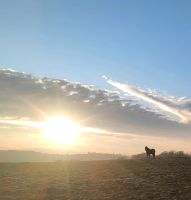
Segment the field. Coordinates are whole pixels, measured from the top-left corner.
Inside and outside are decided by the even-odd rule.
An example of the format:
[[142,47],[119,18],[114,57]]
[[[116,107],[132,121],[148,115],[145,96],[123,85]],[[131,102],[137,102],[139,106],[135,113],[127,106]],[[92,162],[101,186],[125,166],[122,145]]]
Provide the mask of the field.
[[124,160],[102,161],[80,161],[61,162],[49,163],[0,163],[0,199],[3,200],[101,200],[105,199],[110,200],[179,200],[191,200],[191,159],[181,158],[175,158],[173,159],[137,160]]

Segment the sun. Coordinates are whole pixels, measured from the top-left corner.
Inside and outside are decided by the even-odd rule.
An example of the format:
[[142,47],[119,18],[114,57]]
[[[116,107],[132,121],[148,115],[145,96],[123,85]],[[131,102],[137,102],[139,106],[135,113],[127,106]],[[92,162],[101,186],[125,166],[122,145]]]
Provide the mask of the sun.
[[65,117],[55,117],[49,119],[44,123],[43,130],[44,137],[47,139],[52,143],[63,145],[71,145],[75,143],[78,139],[80,135],[80,126],[76,123],[70,119]]

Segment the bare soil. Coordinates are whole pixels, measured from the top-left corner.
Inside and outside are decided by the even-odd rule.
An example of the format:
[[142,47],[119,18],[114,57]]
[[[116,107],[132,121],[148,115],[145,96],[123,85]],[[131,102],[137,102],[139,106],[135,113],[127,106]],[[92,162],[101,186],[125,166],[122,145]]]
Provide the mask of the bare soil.
[[191,159],[186,158],[162,159],[131,160],[96,161],[74,161],[66,162],[44,163],[0,163],[0,199],[3,200],[105,200],[168,200],[191,200]]

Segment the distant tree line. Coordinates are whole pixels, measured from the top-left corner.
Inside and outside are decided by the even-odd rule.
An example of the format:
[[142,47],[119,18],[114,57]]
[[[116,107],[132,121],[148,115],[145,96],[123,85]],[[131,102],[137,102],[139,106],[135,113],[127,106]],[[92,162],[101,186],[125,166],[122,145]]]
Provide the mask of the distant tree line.
[[191,154],[186,153],[183,151],[175,151],[171,150],[173,151],[165,151],[160,154],[159,157],[169,158],[178,157],[190,158],[191,156]]
[[[162,158],[180,158],[178,157],[187,158],[191,158],[191,154],[186,153],[183,151],[176,151],[173,150],[169,151],[165,151],[158,155],[157,156],[157,157]],[[145,159],[146,157],[146,153],[139,153],[141,154],[132,155],[131,158],[134,159]]]

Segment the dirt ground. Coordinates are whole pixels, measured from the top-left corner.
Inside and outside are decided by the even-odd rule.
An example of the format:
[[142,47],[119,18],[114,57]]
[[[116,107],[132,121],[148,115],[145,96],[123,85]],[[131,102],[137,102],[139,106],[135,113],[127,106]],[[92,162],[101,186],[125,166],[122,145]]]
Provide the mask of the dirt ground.
[[0,199],[3,200],[105,200],[160,200],[191,200],[191,159],[179,158],[173,158],[175,159],[125,160],[103,161],[74,161],[66,162],[44,163],[0,163]]

